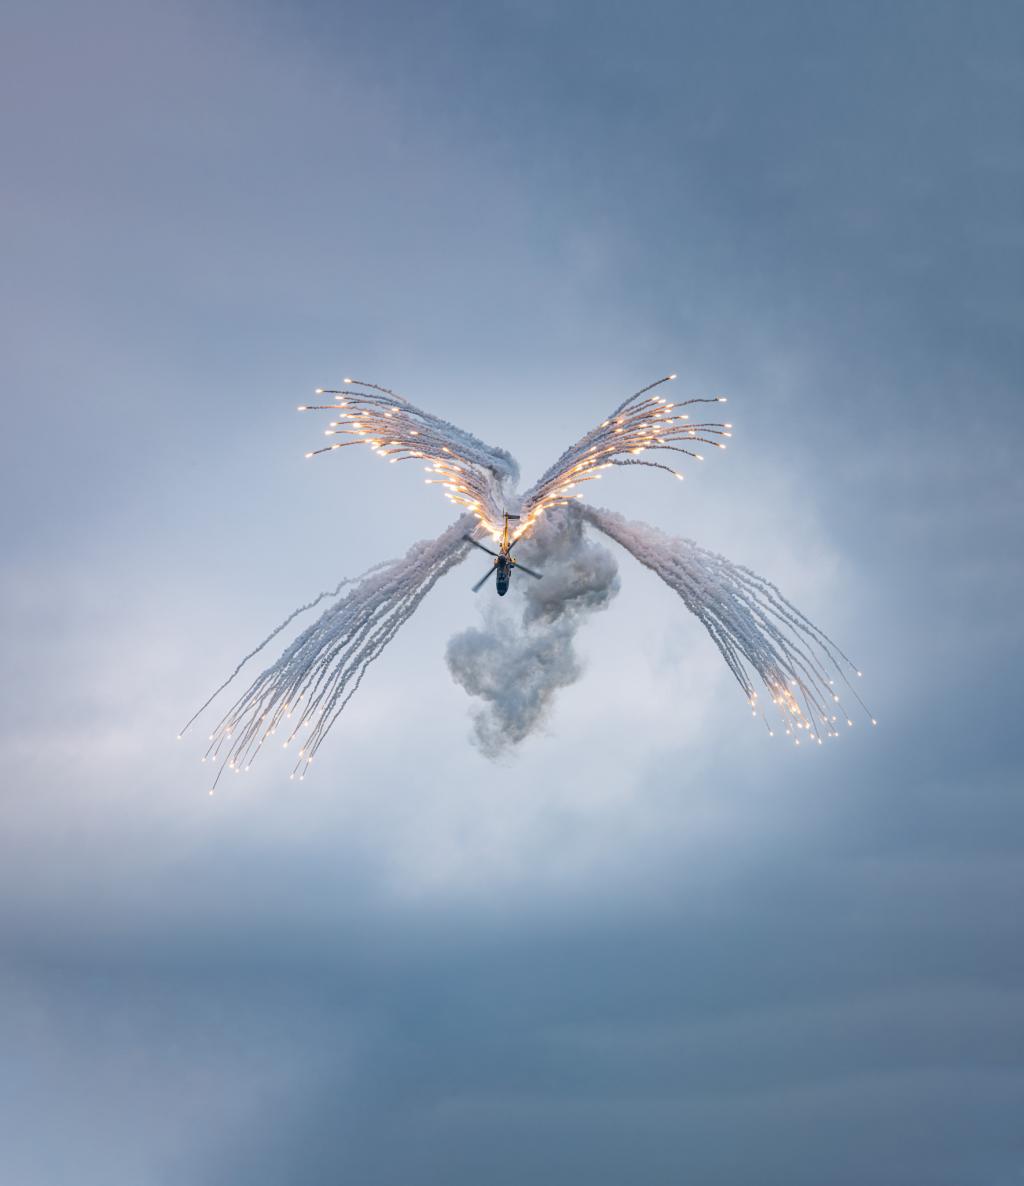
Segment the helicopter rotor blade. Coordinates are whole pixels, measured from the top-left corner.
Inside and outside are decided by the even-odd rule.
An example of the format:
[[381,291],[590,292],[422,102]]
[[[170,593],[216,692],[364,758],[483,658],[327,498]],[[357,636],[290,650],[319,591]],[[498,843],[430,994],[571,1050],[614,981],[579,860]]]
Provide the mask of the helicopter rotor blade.
[[490,579],[494,572],[493,566],[472,588],[473,593],[478,593],[485,583]]
[[513,561],[514,567],[519,570],[520,570],[537,579],[542,579],[542,574],[539,573],[527,567],[518,561]]
[[498,554],[480,543],[467,534],[462,537],[466,541],[492,556],[497,556]]

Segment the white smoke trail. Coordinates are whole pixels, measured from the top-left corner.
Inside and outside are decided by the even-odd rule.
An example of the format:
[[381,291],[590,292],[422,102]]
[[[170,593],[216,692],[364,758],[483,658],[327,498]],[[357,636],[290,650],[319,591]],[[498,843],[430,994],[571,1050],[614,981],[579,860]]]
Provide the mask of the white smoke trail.
[[286,733],[283,748],[299,742],[298,760],[291,776],[302,776],[335,721],[358,688],[367,669],[407,621],[439,578],[462,560],[469,548],[463,537],[476,524],[473,515],[463,515],[437,539],[415,544],[402,559],[376,567],[293,641],[278,660],[262,672],[228,710],[209,737],[210,744],[203,761],[221,763],[211,793],[224,770],[245,771],[280,727]]
[[[447,664],[454,679],[470,694],[484,702],[474,714],[474,739],[483,753],[493,758],[522,740],[543,724],[557,690],[575,682],[583,672],[574,647],[575,634],[590,614],[607,606],[620,589],[616,563],[609,550],[586,536],[579,518],[562,513],[551,516],[536,526],[527,543],[520,545],[524,561],[544,573],[540,581],[519,577],[513,579],[511,608],[507,602],[489,607],[484,628],[471,628],[453,637],[447,646]],[[518,620],[507,611],[522,606]]]
[[645,467],[661,470],[683,481],[684,474],[662,461],[640,460],[637,456],[647,453],[671,453],[701,461],[704,456],[693,448],[699,442],[724,451],[727,447],[722,438],[731,438],[731,423],[691,421],[690,414],[680,409],[700,404],[724,404],[727,397],[691,398],[674,402],[650,392],[678,378],[674,373],[642,388],[621,402],[611,415],[569,447],[524,496],[520,535],[529,533],[538,519],[549,510],[568,505],[584,495],[572,492],[587,482],[600,480],[603,471],[613,467]]
[[426,461],[427,485],[440,485],[449,501],[470,511],[489,534],[496,537],[502,526],[502,510],[519,476],[518,464],[506,450],[485,444],[472,434],[417,407],[390,389],[347,377],[344,390],[316,389],[317,396],[331,396],[331,404],[300,405],[298,411],[329,411],[335,414],[324,435],[344,439],[306,454],[307,459],[355,445],[369,446],[377,455],[393,463],[411,460]]
[[296,618],[314,608],[326,598],[338,595],[342,588],[362,581],[371,575],[389,566],[390,562],[385,561],[375,565],[358,577],[342,578],[333,590],[323,591],[310,601],[294,610],[258,644],[241,659],[234,670],[200,707],[186,723],[177,737],[180,741],[196,720],[233,681],[240,673],[243,667],[262,650]]
[[800,743],[798,731],[805,731],[809,740],[821,743],[822,737],[837,736],[840,719],[853,726],[834,683],[838,677],[864,710],[868,711],[847,677],[848,671],[860,675],[855,666],[828,636],[785,599],[774,585],[758,575],[686,539],[669,537],[647,524],[632,522],[613,512],[576,503],[574,513],[620,544],[673,588],[708,631],[726,663],[747,696],[753,714],[758,713],[758,693],[749,674],[751,670],[762,680],[783,719],[786,733]]

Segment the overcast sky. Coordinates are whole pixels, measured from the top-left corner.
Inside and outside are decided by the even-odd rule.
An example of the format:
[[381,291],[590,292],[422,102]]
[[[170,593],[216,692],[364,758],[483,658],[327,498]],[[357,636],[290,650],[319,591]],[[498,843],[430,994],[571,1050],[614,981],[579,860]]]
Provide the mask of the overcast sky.
[[[295,3],[14,0],[0,29],[3,696],[0,861],[0,1177],[20,1186],[421,1186],[619,1186],[1011,1186],[1024,1180],[1024,746],[1020,725],[1024,250],[1024,18],[1016,3],[585,3],[581,0]],[[354,374],[384,383],[518,457],[527,482],[630,391],[672,370],[691,394],[728,393],[734,441],[682,486],[645,472],[601,482],[602,502],[764,572],[857,658],[878,724],[808,753],[766,736],[701,628],[674,594],[622,553],[620,597],[580,633],[586,675],[561,694],[543,731],[496,764],[471,745],[471,703],[444,665],[447,638],[481,619],[471,563],[446,576],[376,667],[300,788],[274,756],[211,799],[198,744],[173,740],[183,721],[248,649],[298,603],[447,526],[450,508],[411,474],[350,454],[303,462],[321,426],[293,412],[314,386]]]

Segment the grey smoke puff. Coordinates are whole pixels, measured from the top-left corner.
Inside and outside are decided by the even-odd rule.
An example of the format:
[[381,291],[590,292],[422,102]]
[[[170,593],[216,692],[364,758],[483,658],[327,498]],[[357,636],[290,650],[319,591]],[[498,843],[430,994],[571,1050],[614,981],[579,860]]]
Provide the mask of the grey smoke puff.
[[450,639],[445,656],[452,676],[468,693],[484,702],[474,714],[475,741],[484,753],[493,758],[519,742],[541,725],[557,690],[576,682],[583,670],[574,646],[576,632],[590,614],[607,606],[620,589],[616,561],[608,549],[585,536],[582,524],[576,516],[558,515],[541,522],[516,551],[527,565],[544,573],[541,581],[516,573],[510,595],[504,602],[488,604],[485,627],[468,629]]

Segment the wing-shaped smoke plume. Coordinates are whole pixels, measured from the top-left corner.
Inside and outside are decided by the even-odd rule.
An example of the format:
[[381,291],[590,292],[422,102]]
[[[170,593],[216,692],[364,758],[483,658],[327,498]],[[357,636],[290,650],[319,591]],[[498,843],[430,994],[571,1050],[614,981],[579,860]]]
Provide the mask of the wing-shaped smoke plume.
[[[462,516],[437,539],[415,544],[403,558],[374,568],[290,644],[278,660],[263,671],[229,709],[209,737],[209,747],[203,760],[221,764],[213,784],[214,788],[225,768],[237,772],[248,768],[265,744],[281,731],[283,748],[298,745],[298,758],[292,776],[302,777],[328,732],[358,688],[367,669],[407,621],[439,578],[463,559],[469,547],[463,537],[476,523],[469,514]],[[267,640],[290,622],[293,614]]]
[[299,406],[299,411],[328,411],[337,413],[324,435],[343,439],[306,454],[307,459],[355,445],[369,446],[374,452],[392,463],[418,459],[427,463],[424,469],[434,477],[426,479],[427,484],[441,486],[450,502],[469,510],[493,537],[500,533],[504,511],[519,475],[518,464],[506,450],[487,445],[466,431],[419,408],[392,390],[348,377],[344,390],[317,389],[316,395],[331,397],[333,403]]
[[663,461],[641,460],[639,455],[647,453],[671,453],[701,461],[704,457],[694,447],[702,442],[722,451],[727,447],[721,438],[731,438],[732,424],[695,421],[681,409],[700,404],[719,404],[727,402],[726,397],[693,398],[673,403],[652,391],[678,378],[672,374],[644,387],[620,403],[610,416],[568,448],[524,496],[519,535],[527,534],[540,517],[553,508],[565,506],[583,497],[581,493],[572,494],[581,484],[601,478],[601,472],[610,468],[638,466],[659,469],[683,481],[683,474]]
[[837,736],[840,720],[852,725],[835,684],[837,677],[866,712],[866,708],[847,677],[847,673],[861,674],[831,639],[782,596],[772,583],[687,539],[669,537],[647,524],[632,522],[613,512],[578,504],[573,512],[628,550],[641,563],[659,575],[679,596],[705,627],[745,694],[755,716],[758,711],[758,695],[751,678],[751,670],[764,684],[783,719],[785,731],[799,743],[801,731],[820,744],[823,737]]
[[585,535],[580,519],[564,514],[553,515],[537,525],[524,549],[524,561],[543,572],[543,580],[516,577],[510,597],[522,611],[517,620],[508,613],[507,601],[499,609],[491,604],[484,628],[471,628],[453,637],[447,647],[447,664],[454,679],[471,695],[483,700],[483,707],[474,713],[475,740],[484,753],[493,757],[521,741],[542,724],[557,690],[576,681],[583,671],[574,646],[576,632],[592,613],[606,607],[619,590],[616,561],[608,549]]

